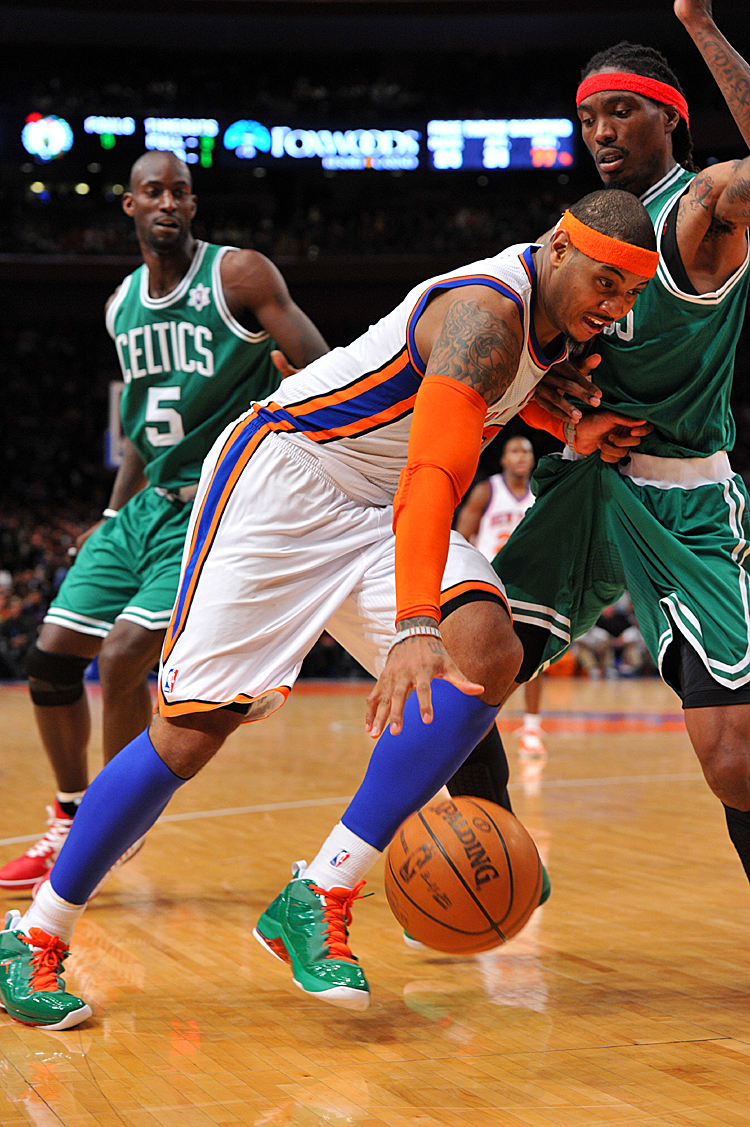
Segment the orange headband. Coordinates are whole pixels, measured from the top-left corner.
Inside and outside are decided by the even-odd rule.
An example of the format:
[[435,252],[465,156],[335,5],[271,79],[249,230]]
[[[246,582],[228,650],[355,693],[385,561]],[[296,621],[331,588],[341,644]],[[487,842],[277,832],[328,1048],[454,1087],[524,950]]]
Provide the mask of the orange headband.
[[587,256],[599,262],[616,266],[643,277],[652,278],[656,272],[659,261],[659,253],[608,236],[597,231],[578,220],[567,209],[557,227],[566,231],[573,246]]
[[577,107],[587,97],[592,94],[606,91],[623,90],[633,92],[667,105],[674,105],[685,122],[689,125],[689,115],[686,99],[676,88],[669,84],[637,74],[625,72],[606,72],[592,75],[583,80],[577,89],[576,102]]

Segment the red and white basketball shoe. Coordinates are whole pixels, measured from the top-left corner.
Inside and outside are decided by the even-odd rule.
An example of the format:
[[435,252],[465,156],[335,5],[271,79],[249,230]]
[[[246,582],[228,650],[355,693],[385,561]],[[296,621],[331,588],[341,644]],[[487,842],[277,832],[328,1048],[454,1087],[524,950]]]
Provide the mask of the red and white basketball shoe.
[[30,889],[50,871],[67,837],[73,818],[62,810],[56,799],[53,807],[47,806],[48,831],[23,854],[0,868],[0,887],[19,889]]
[[[102,889],[105,883],[114,871],[130,860],[139,852],[146,840],[146,835],[144,835],[130,846],[110,868],[94,889],[88,898],[88,902],[94,899]],[[42,885],[50,879],[51,873],[49,869],[44,875],[37,880],[32,889],[32,900],[35,900]]]

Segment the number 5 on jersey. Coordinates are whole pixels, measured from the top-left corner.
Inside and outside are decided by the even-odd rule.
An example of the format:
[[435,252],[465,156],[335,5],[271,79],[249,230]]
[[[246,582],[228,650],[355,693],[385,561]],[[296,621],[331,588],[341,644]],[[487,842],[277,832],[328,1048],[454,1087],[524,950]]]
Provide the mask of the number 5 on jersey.
[[180,413],[173,407],[163,407],[161,403],[170,401],[174,402],[179,401],[182,389],[178,386],[169,387],[153,386],[148,388],[148,395],[145,418],[146,423],[165,424],[169,427],[166,431],[150,425],[146,427],[146,436],[150,444],[154,447],[162,447],[175,445],[184,438],[183,422]]

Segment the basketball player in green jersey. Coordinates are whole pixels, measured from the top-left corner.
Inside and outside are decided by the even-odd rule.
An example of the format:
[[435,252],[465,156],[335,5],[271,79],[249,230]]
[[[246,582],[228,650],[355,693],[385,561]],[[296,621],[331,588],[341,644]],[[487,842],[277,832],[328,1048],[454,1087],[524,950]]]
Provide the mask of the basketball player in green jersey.
[[[577,100],[583,135],[604,183],[639,195],[655,223],[662,263],[631,316],[609,327],[584,367],[595,371],[590,403],[649,420],[654,429],[617,468],[575,454],[577,407],[565,406],[567,452],[541,461],[536,476],[537,502],[493,563],[506,586],[525,653],[521,682],[566,649],[626,587],[630,592],[641,629],[664,678],[682,697],[687,729],[709,785],[724,805],[730,836],[750,878],[750,574],[748,560],[750,497],[727,459],[736,434],[729,408],[734,353],[743,319],[748,289],[748,228],[750,224],[750,158],[714,165],[699,174],[692,167],[687,105],[674,75],[658,51],[621,43],[595,56],[585,69]],[[750,68],[716,29],[709,0],[675,0],[674,9],[716,78],[746,143],[750,146]],[[563,377],[544,404],[553,411],[562,407]]]
[[272,263],[257,252],[217,246],[195,239],[190,227],[197,208],[188,167],[173,154],[150,152],[136,161],[122,207],[134,221],[144,264],[124,281],[107,304],[107,326],[115,342],[124,383],[121,405],[124,454],[103,519],[86,534],[79,554],[49,610],[27,664],[30,690],[40,735],[56,776],[58,792],[47,833],[27,853],[0,868],[0,887],[30,888],[51,869],[88,781],[86,753],[91,721],[83,681],[84,668],[98,654],[103,701],[103,758],[108,761],[149,723],[152,709],[146,676],[158,659],[175,596],[187,526],[203,459],[226,424],[275,390],[281,379],[270,354],[277,347],[300,368],[329,350],[316,328],[291,299],[282,276]]

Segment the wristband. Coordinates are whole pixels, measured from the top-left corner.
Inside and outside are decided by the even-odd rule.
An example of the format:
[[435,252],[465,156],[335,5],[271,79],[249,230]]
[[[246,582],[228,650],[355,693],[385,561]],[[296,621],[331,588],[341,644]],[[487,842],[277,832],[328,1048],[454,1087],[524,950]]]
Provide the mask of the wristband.
[[563,432],[566,443],[574,452],[577,452],[575,444],[576,432],[576,424],[570,421],[566,421],[563,426]]
[[397,645],[408,638],[418,636],[434,636],[442,639],[442,635],[438,626],[415,626],[399,632],[389,646],[388,653]]
[[115,509],[108,507],[103,510],[102,515],[103,519],[109,519],[117,516],[119,511]]

